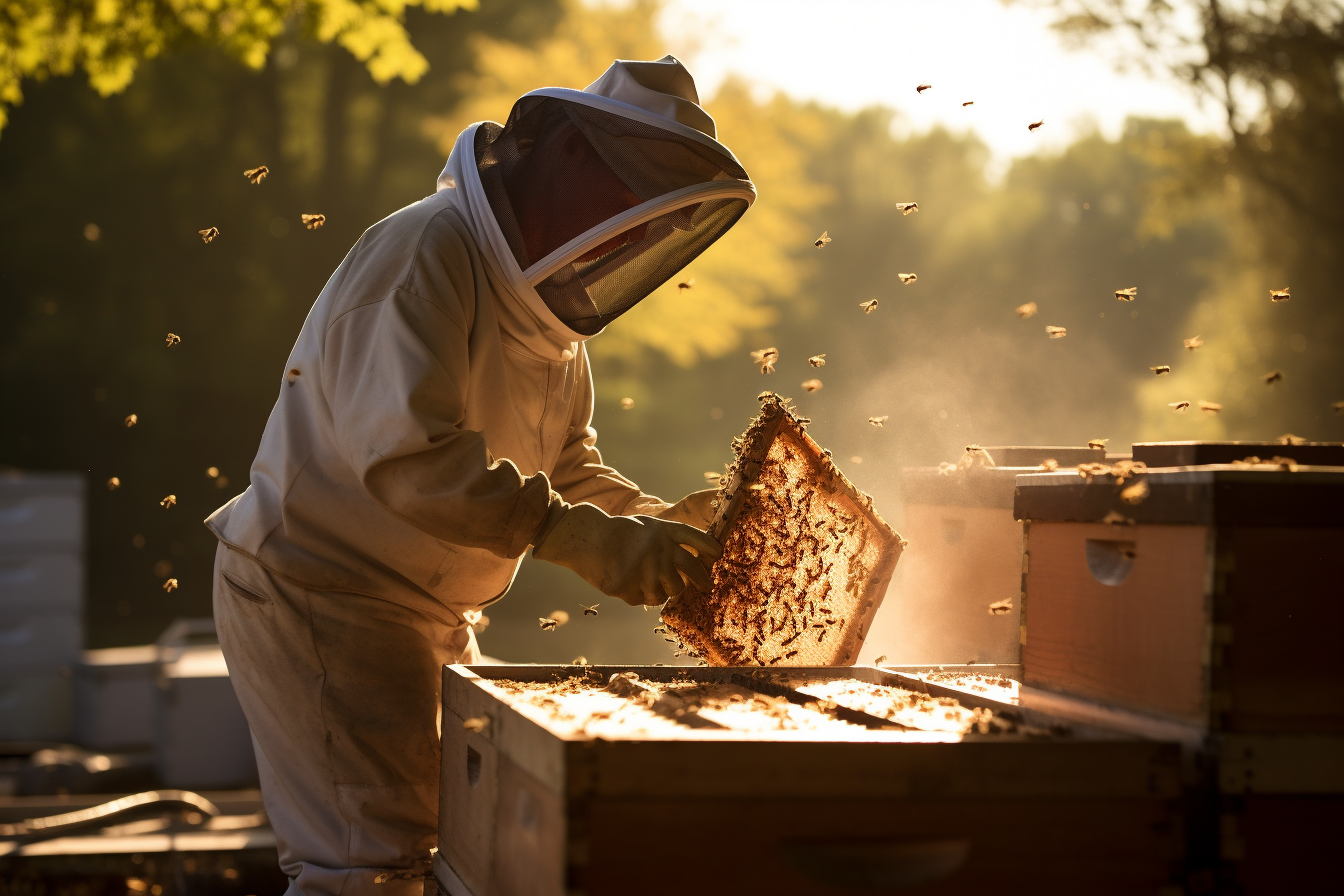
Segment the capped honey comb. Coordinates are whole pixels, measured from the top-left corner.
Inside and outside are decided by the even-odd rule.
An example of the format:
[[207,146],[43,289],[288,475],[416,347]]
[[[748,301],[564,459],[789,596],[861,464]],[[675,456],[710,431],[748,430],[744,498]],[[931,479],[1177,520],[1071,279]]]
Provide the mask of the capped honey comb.
[[797,416],[777,394],[763,392],[761,412],[734,445],[737,458],[722,481],[717,512],[708,532],[725,548],[712,570],[712,589],[707,595],[692,585],[665,606],[661,621],[693,653],[713,665],[811,666],[853,665],[905,542],[872,508],[872,499],[852,485],[805,430],[807,421]]

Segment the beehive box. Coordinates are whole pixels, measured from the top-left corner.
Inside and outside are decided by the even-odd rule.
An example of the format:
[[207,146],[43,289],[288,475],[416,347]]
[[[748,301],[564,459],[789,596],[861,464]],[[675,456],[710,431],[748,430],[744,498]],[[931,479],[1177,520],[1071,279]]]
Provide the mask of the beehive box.
[[871,498],[858,490],[833,464],[829,456],[805,431],[806,420],[796,416],[776,394],[764,393],[761,413],[735,443],[736,458],[721,487],[717,512],[709,531],[723,546],[723,555],[712,567],[713,590],[707,595],[692,585],[665,606],[661,619],[690,655],[702,657],[712,665],[845,665],[854,663],[901,552],[901,537],[873,510]]
[[517,894],[806,894],[919,887],[919,893],[1155,893],[1175,881],[1180,857],[1178,747],[1054,725],[1055,721],[982,696],[963,694],[870,667],[831,669],[491,666],[448,666],[444,669],[440,834],[434,874],[449,896],[513,896]]
[[1105,460],[1104,449],[1058,446],[990,446],[968,451],[961,464],[903,469],[899,484],[905,513],[902,529],[914,547],[904,559],[868,636],[863,657],[885,656],[892,664],[1016,664],[1020,658],[1018,613],[1020,608],[1022,526],[1013,516],[1014,484],[1019,473],[1040,471],[1042,463],[1050,458],[1063,467]]
[[1298,464],[1321,466],[1344,466],[1344,442],[1309,442],[1284,439],[1272,442],[1219,441],[1185,441],[1138,443],[1133,445],[1133,460],[1143,463],[1150,468],[1221,464],[1229,464],[1251,458],[1266,460],[1276,457],[1290,458]]
[[[1074,473],[1046,473],[1018,476],[1015,513],[1026,522],[1022,663],[1024,683],[1184,723],[1209,732],[1344,734],[1344,669],[1338,662],[1338,636],[1344,626],[1338,558],[1344,555],[1344,468],[1227,465],[1148,472],[1123,482],[1104,474],[1087,479]],[[1130,491],[1131,504],[1121,494],[1142,482],[1147,496]]]

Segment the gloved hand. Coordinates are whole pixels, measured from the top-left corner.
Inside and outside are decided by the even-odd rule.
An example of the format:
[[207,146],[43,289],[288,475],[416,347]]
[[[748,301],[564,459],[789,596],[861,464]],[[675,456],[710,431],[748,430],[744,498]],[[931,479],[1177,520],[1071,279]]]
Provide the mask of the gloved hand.
[[706,592],[712,587],[708,568],[723,552],[717,542],[693,526],[649,516],[610,516],[589,503],[558,507],[558,522],[549,516],[535,542],[532,556],[573,570],[604,593],[621,599],[632,606],[662,604],[670,597],[681,594],[688,580]]
[[655,513],[658,518],[685,523],[703,531],[708,530],[717,509],[710,505],[720,491],[716,487],[691,493],[675,503]]

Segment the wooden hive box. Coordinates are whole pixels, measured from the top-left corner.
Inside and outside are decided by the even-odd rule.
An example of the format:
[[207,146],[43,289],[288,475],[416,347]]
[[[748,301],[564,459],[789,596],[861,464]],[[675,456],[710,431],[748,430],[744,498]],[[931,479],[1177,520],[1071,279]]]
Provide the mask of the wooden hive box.
[[718,508],[709,530],[725,549],[712,570],[713,590],[707,595],[688,583],[685,592],[666,603],[661,619],[689,655],[702,657],[712,665],[853,665],[901,553],[902,539],[873,509],[871,497],[859,491],[836,467],[828,455],[805,431],[806,420],[796,416],[776,394],[763,393],[761,413],[735,443],[737,456],[721,487]]
[[[487,666],[449,666],[444,671],[440,833],[434,875],[448,896],[560,896],[564,894],[805,894],[916,889],[926,894],[1158,894],[1179,879],[1181,840],[1179,750],[1176,746],[1063,726],[1006,703],[960,693],[869,667],[845,669]],[[807,691],[864,689],[895,685],[948,715],[972,713],[987,734],[903,729],[840,721],[872,719],[840,692],[830,710]],[[684,687],[745,688],[751,697],[715,714],[705,704],[674,696]],[[580,683],[579,699],[598,701],[576,715],[567,695],[548,706],[545,696],[520,697],[519,689],[562,680]],[[786,711],[820,716],[842,730],[780,730]],[[610,705],[619,684],[632,699],[616,712],[641,713],[657,724],[618,725]],[[606,685],[613,674],[630,672],[639,678]],[[664,695],[638,704],[641,688]],[[749,710],[759,699],[770,712]]]
[[[1025,521],[1023,683],[1183,723],[1198,730],[1228,734],[1344,734],[1344,668],[1338,661],[1338,640],[1344,625],[1340,565],[1344,550],[1344,467],[1225,466],[1153,470],[1122,483],[1105,474],[1086,480],[1073,472],[1018,476],[1015,514]],[[1142,480],[1149,492],[1139,503],[1126,503],[1120,493]]]
[[1323,466],[1344,466],[1344,442],[1301,442],[1294,444],[1284,440],[1272,442],[1216,441],[1186,441],[1134,443],[1132,459],[1151,468],[1222,464],[1230,464],[1253,457],[1265,460],[1278,456],[1292,458],[1297,464]]
[[884,656],[892,664],[1017,664],[1020,657],[1018,616],[1020,604],[1022,524],[1013,518],[1014,486],[1018,473],[1037,472],[1048,458],[1065,467],[1105,460],[1105,450],[1081,447],[990,446],[982,449],[996,466],[980,462],[986,454],[966,455],[972,463],[903,469],[899,484],[904,510],[903,534],[912,542],[867,638],[864,657]]

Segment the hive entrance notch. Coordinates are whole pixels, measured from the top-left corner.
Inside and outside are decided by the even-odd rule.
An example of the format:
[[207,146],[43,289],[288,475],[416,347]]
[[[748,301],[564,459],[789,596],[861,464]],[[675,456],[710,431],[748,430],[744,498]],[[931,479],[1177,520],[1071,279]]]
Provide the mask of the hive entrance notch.
[[798,417],[778,394],[762,393],[762,411],[734,443],[736,458],[722,481],[717,512],[708,531],[725,549],[712,568],[712,588],[708,594],[691,585],[663,608],[662,621],[688,650],[713,665],[818,666],[854,664],[905,542],[873,509],[871,498],[857,489],[838,469],[827,454],[805,431],[806,419]]

